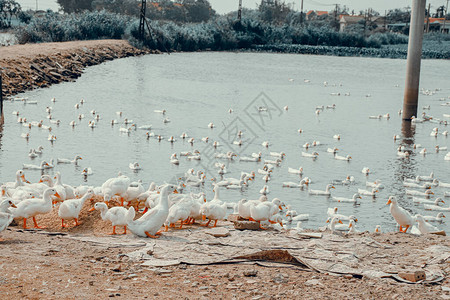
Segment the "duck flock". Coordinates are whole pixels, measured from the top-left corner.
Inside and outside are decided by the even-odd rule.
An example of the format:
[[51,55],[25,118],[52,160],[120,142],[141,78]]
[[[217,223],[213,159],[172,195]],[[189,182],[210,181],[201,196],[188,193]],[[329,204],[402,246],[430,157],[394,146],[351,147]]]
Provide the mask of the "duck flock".
[[[291,229],[299,231],[312,220],[325,226],[332,231],[339,230],[354,233],[362,229],[378,232],[395,231],[394,227],[374,226],[370,229],[365,223],[371,214],[357,215],[364,207],[383,200],[387,200],[386,215],[397,223],[400,231],[421,234],[440,231],[445,221],[445,213],[450,211],[446,200],[450,201],[450,178],[436,178],[433,171],[402,178],[402,188],[392,188],[392,182],[373,178],[377,166],[362,165],[355,173],[353,150],[358,156],[357,161],[365,163],[363,154],[357,151],[358,144],[342,149],[342,140],[353,138],[332,130],[321,134],[322,143],[303,128],[295,128],[288,134],[297,136],[297,148],[285,152],[282,144],[273,144],[270,134],[250,140],[251,129],[243,127],[235,130],[231,139],[224,139],[220,134],[224,123],[219,120],[204,120],[204,131],[172,128],[169,109],[153,108],[152,115],[161,125],[157,126],[136,122],[126,116],[126,112],[118,111],[114,114],[103,114],[87,105],[93,101],[77,100],[71,108],[57,108],[59,100],[53,98],[47,103],[26,98],[15,98],[6,104],[5,111],[23,105],[25,112],[31,104],[34,110],[42,110],[42,118],[32,120],[18,110],[13,110],[5,120],[11,127],[21,128],[20,138],[37,146],[27,150],[28,157],[22,157],[22,166],[14,174],[2,174],[0,209],[0,231],[4,230],[15,218],[23,221],[23,228],[29,228],[31,220],[38,229],[39,216],[57,209],[62,227],[78,226],[81,208],[92,199],[101,200],[92,205],[92,210],[98,211],[102,218],[111,222],[115,234],[117,225],[139,236],[156,237],[164,230],[185,225],[198,224],[205,226],[217,226],[217,222],[225,219],[232,213],[243,219],[258,222],[261,228],[272,228],[278,231]],[[162,180],[143,171],[153,169],[149,162],[132,161],[118,168],[122,170],[117,176],[109,176],[101,169],[88,165],[85,160],[93,164],[96,158],[89,160],[92,151],[72,153],[72,157],[63,157],[44,160],[46,149],[60,147],[59,132],[76,132],[79,127],[88,128],[93,132],[102,128],[113,128],[112,134],[158,144],[170,144],[167,152],[153,158],[171,172],[170,180]],[[423,146],[412,141],[411,137],[399,133],[387,138],[395,150],[387,149],[397,161],[407,164],[411,159],[437,154],[444,165],[450,160],[450,154],[446,147],[448,132],[446,128],[450,115],[445,113],[440,117],[428,115],[429,106],[424,106],[419,116],[411,118],[411,126],[432,126],[429,141]],[[319,117],[324,114],[339,114],[340,98],[352,97],[350,93],[333,92],[328,94],[337,102],[311,107],[309,114]],[[401,122],[401,111],[365,116],[367,122]],[[320,165],[319,171],[313,167],[322,160],[348,174],[336,179],[334,173]],[[252,108],[254,113],[263,117],[270,114],[271,106],[258,105]],[[234,106],[223,111],[224,119],[230,120],[240,111]],[[318,202],[326,202],[327,208],[318,215],[310,212]],[[71,119],[58,119],[58,110],[70,111]],[[63,179],[67,173],[72,179],[75,171],[79,177],[78,183],[70,183]],[[292,114],[295,110],[286,105],[279,105],[283,115]],[[438,104],[442,109],[450,105],[450,98],[443,97]],[[89,145],[101,153],[108,145]],[[422,90],[423,96],[432,96],[439,91]],[[288,162],[291,156],[302,164],[293,165]],[[325,82],[322,86],[338,88],[339,84],[329,84]],[[34,182],[27,181],[29,174],[35,178]],[[371,94],[365,94],[362,98],[371,98]],[[139,210],[143,216],[135,218]],[[310,84],[311,80],[304,80],[304,84]]]

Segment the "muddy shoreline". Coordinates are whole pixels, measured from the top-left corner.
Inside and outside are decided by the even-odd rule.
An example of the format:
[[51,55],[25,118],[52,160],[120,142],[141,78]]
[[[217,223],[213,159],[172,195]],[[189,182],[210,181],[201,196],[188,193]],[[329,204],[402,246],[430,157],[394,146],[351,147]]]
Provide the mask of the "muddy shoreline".
[[7,47],[0,47],[0,68],[3,77],[2,87],[3,97],[10,97],[32,89],[48,87],[53,84],[74,80],[80,77],[86,67],[99,64],[113,59],[136,56],[152,53],[160,53],[156,51],[138,49],[130,45],[127,41],[121,40],[97,40],[95,41],[82,41],[70,42],[16,45]]

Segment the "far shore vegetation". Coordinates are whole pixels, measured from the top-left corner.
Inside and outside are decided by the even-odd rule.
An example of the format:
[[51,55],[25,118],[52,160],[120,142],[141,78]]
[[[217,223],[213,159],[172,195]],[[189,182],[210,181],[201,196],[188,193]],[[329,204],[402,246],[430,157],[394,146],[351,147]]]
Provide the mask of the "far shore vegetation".
[[[364,11],[356,12],[345,6],[337,6],[331,11],[310,11],[301,13],[283,0],[260,0],[257,9],[243,9],[240,21],[237,10],[224,15],[217,14],[207,0],[147,1],[147,15],[148,23],[143,40],[139,34],[139,26],[140,0],[107,1],[103,0],[57,0],[61,8],[59,12],[47,11],[23,11],[15,0],[0,0],[0,31],[10,33],[16,43],[32,43],[101,39],[128,39],[132,45],[166,52],[181,51],[255,51],[348,56],[361,56],[399,58],[406,58],[410,13],[410,8],[394,9],[380,13],[369,8]],[[426,12],[432,22],[424,22],[425,32],[423,58],[450,59],[450,14],[446,15],[443,6],[434,11]]]

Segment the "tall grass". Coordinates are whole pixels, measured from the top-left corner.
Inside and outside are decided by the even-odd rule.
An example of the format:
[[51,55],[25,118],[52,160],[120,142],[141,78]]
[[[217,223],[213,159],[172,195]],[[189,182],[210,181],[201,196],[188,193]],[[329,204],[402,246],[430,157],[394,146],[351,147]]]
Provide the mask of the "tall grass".
[[[222,16],[205,23],[189,23],[179,24],[169,21],[149,21],[150,31],[146,30],[144,41],[140,41],[138,29],[139,23],[137,19],[131,17],[104,11],[96,11],[77,14],[63,15],[49,12],[42,17],[34,18],[26,25],[17,31],[20,42],[54,42],[111,38],[115,39],[126,38],[135,46],[166,51],[188,51],[211,50],[217,51],[243,49],[250,49],[302,53],[316,53],[335,55],[347,55],[391,57],[404,57],[408,36],[394,33],[377,33],[368,37],[356,32],[336,32],[332,27],[312,25],[302,26],[293,22],[289,24],[276,25],[264,22],[252,17],[243,19],[239,22],[233,19]],[[444,39],[434,35],[427,35],[424,44],[429,46],[428,57],[439,58],[449,57],[450,48]]]
[[15,32],[20,43],[25,43],[29,42],[33,43],[44,42],[58,42],[78,40],[103,39],[107,38],[120,39],[124,35],[127,25],[130,21],[129,17],[122,15],[109,13],[103,10],[103,11],[86,12],[81,14],[77,14],[63,15],[51,12],[48,12],[41,17],[34,18],[26,25]]

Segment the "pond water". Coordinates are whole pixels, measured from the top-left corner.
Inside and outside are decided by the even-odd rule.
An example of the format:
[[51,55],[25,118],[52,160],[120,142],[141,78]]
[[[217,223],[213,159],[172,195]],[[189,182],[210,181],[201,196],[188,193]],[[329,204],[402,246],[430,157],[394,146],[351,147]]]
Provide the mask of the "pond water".
[[[190,168],[206,171],[207,181],[204,187],[193,191],[204,190],[210,200],[213,196],[210,178],[218,175],[213,163],[220,161],[227,165],[228,177],[239,177],[241,172],[257,171],[264,163],[219,160],[214,158],[214,152],[234,151],[239,156],[261,151],[264,159],[271,159],[269,151],[285,152],[286,156],[280,167],[276,167],[268,184],[270,190],[269,199],[278,197],[301,213],[310,213],[310,220],[303,224],[308,229],[325,225],[328,207],[338,207],[341,214],[358,216],[358,230],[373,230],[378,223],[384,231],[395,231],[395,223],[386,204],[389,195],[397,196],[401,205],[415,214],[436,215],[415,204],[405,194],[402,179],[434,173],[436,178],[444,182],[450,182],[450,161],[444,161],[445,151],[435,153],[434,146],[448,147],[448,137],[440,135],[431,138],[430,133],[435,126],[441,132],[449,129],[443,125],[427,122],[402,131],[402,123],[398,112],[402,107],[406,60],[293,55],[285,54],[221,53],[205,52],[157,55],[120,59],[88,68],[76,82],[58,84],[50,88],[31,91],[20,95],[38,103],[26,105],[20,101],[6,102],[4,106],[5,121],[0,139],[0,182],[13,181],[15,172],[30,161],[28,154],[30,148],[44,147],[43,154],[31,163],[38,164],[42,159],[84,157],[79,166],[58,164],[50,174],[60,170],[64,183],[74,185],[85,184],[97,186],[121,171],[134,180],[143,180],[146,188],[151,181],[158,183],[172,182]],[[440,105],[450,100],[450,70],[448,61],[424,60],[422,64],[421,88],[436,92],[431,95],[420,94],[420,108],[430,105],[430,110],[423,110],[429,115],[442,119],[444,114],[450,114],[450,107]],[[366,181],[381,180],[385,188],[379,192],[377,198],[363,197],[360,206],[333,202],[331,198],[309,195],[307,191],[282,188],[283,181],[298,181],[298,176],[288,173],[288,167],[297,168],[301,166],[312,181],[310,188],[324,190],[328,183],[344,180],[347,175],[355,176],[355,183],[347,186],[337,184],[331,195],[350,198],[360,188],[366,189]],[[244,190],[221,190],[221,199],[236,203],[242,198],[257,199],[264,184],[261,175]],[[53,144],[47,140],[48,131],[34,127],[30,130],[17,122],[13,110],[30,121],[44,120],[44,124],[51,125],[57,139]],[[134,121],[137,127],[152,124],[152,132],[165,138],[161,141],[146,138],[146,130],[136,130],[126,134],[120,132],[125,117]],[[202,153],[202,161],[189,161],[182,156],[179,167],[170,163],[170,154],[196,149]],[[339,155],[352,155],[351,162],[336,160],[326,150],[337,146]],[[397,147],[402,144],[413,151],[409,159],[397,156]],[[53,119],[61,119],[61,125],[50,124],[46,112],[46,106],[51,106]],[[37,182],[42,171],[27,170],[26,178]],[[93,119],[92,109],[100,116],[96,129],[88,127],[88,122]],[[416,142],[429,151],[424,157],[410,146]],[[234,145],[237,130],[243,130],[242,146]],[[91,167],[94,173],[85,180],[81,174],[83,167]],[[325,109],[316,115],[316,106],[336,104],[336,109]],[[193,147],[179,136],[184,132],[195,139]],[[320,140],[320,145],[306,151],[301,145]],[[143,167],[140,172],[132,172],[128,166],[136,161]],[[316,160],[302,156],[302,151],[320,153]],[[369,119],[369,116],[390,113],[391,119]],[[443,197],[445,189],[433,188],[436,197]],[[372,172],[366,177],[360,170],[368,166]],[[212,146],[212,141],[218,141],[223,145],[215,150]],[[82,99],[86,101],[78,110],[73,106]],[[268,112],[258,112],[258,106],[267,106]],[[207,135],[211,141],[207,145],[200,140]],[[450,229],[448,222],[437,226],[446,230]],[[31,133],[28,141],[20,136],[27,132]],[[261,145],[262,141],[270,141],[269,149]],[[111,119],[118,119],[119,125],[111,126]],[[166,116],[153,111],[167,109]],[[69,124],[73,119],[79,124],[73,128]],[[210,121],[217,126],[213,129],[207,128]],[[173,134],[177,142],[166,141]],[[333,138],[334,134],[341,134],[340,141]],[[78,114],[85,114],[85,118],[78,121]],[[393,135],[401,135],[400,140],[394,141]],[[163,124],[166,117],[172,122]],[[121,118],[116,111],[124,112]]]

